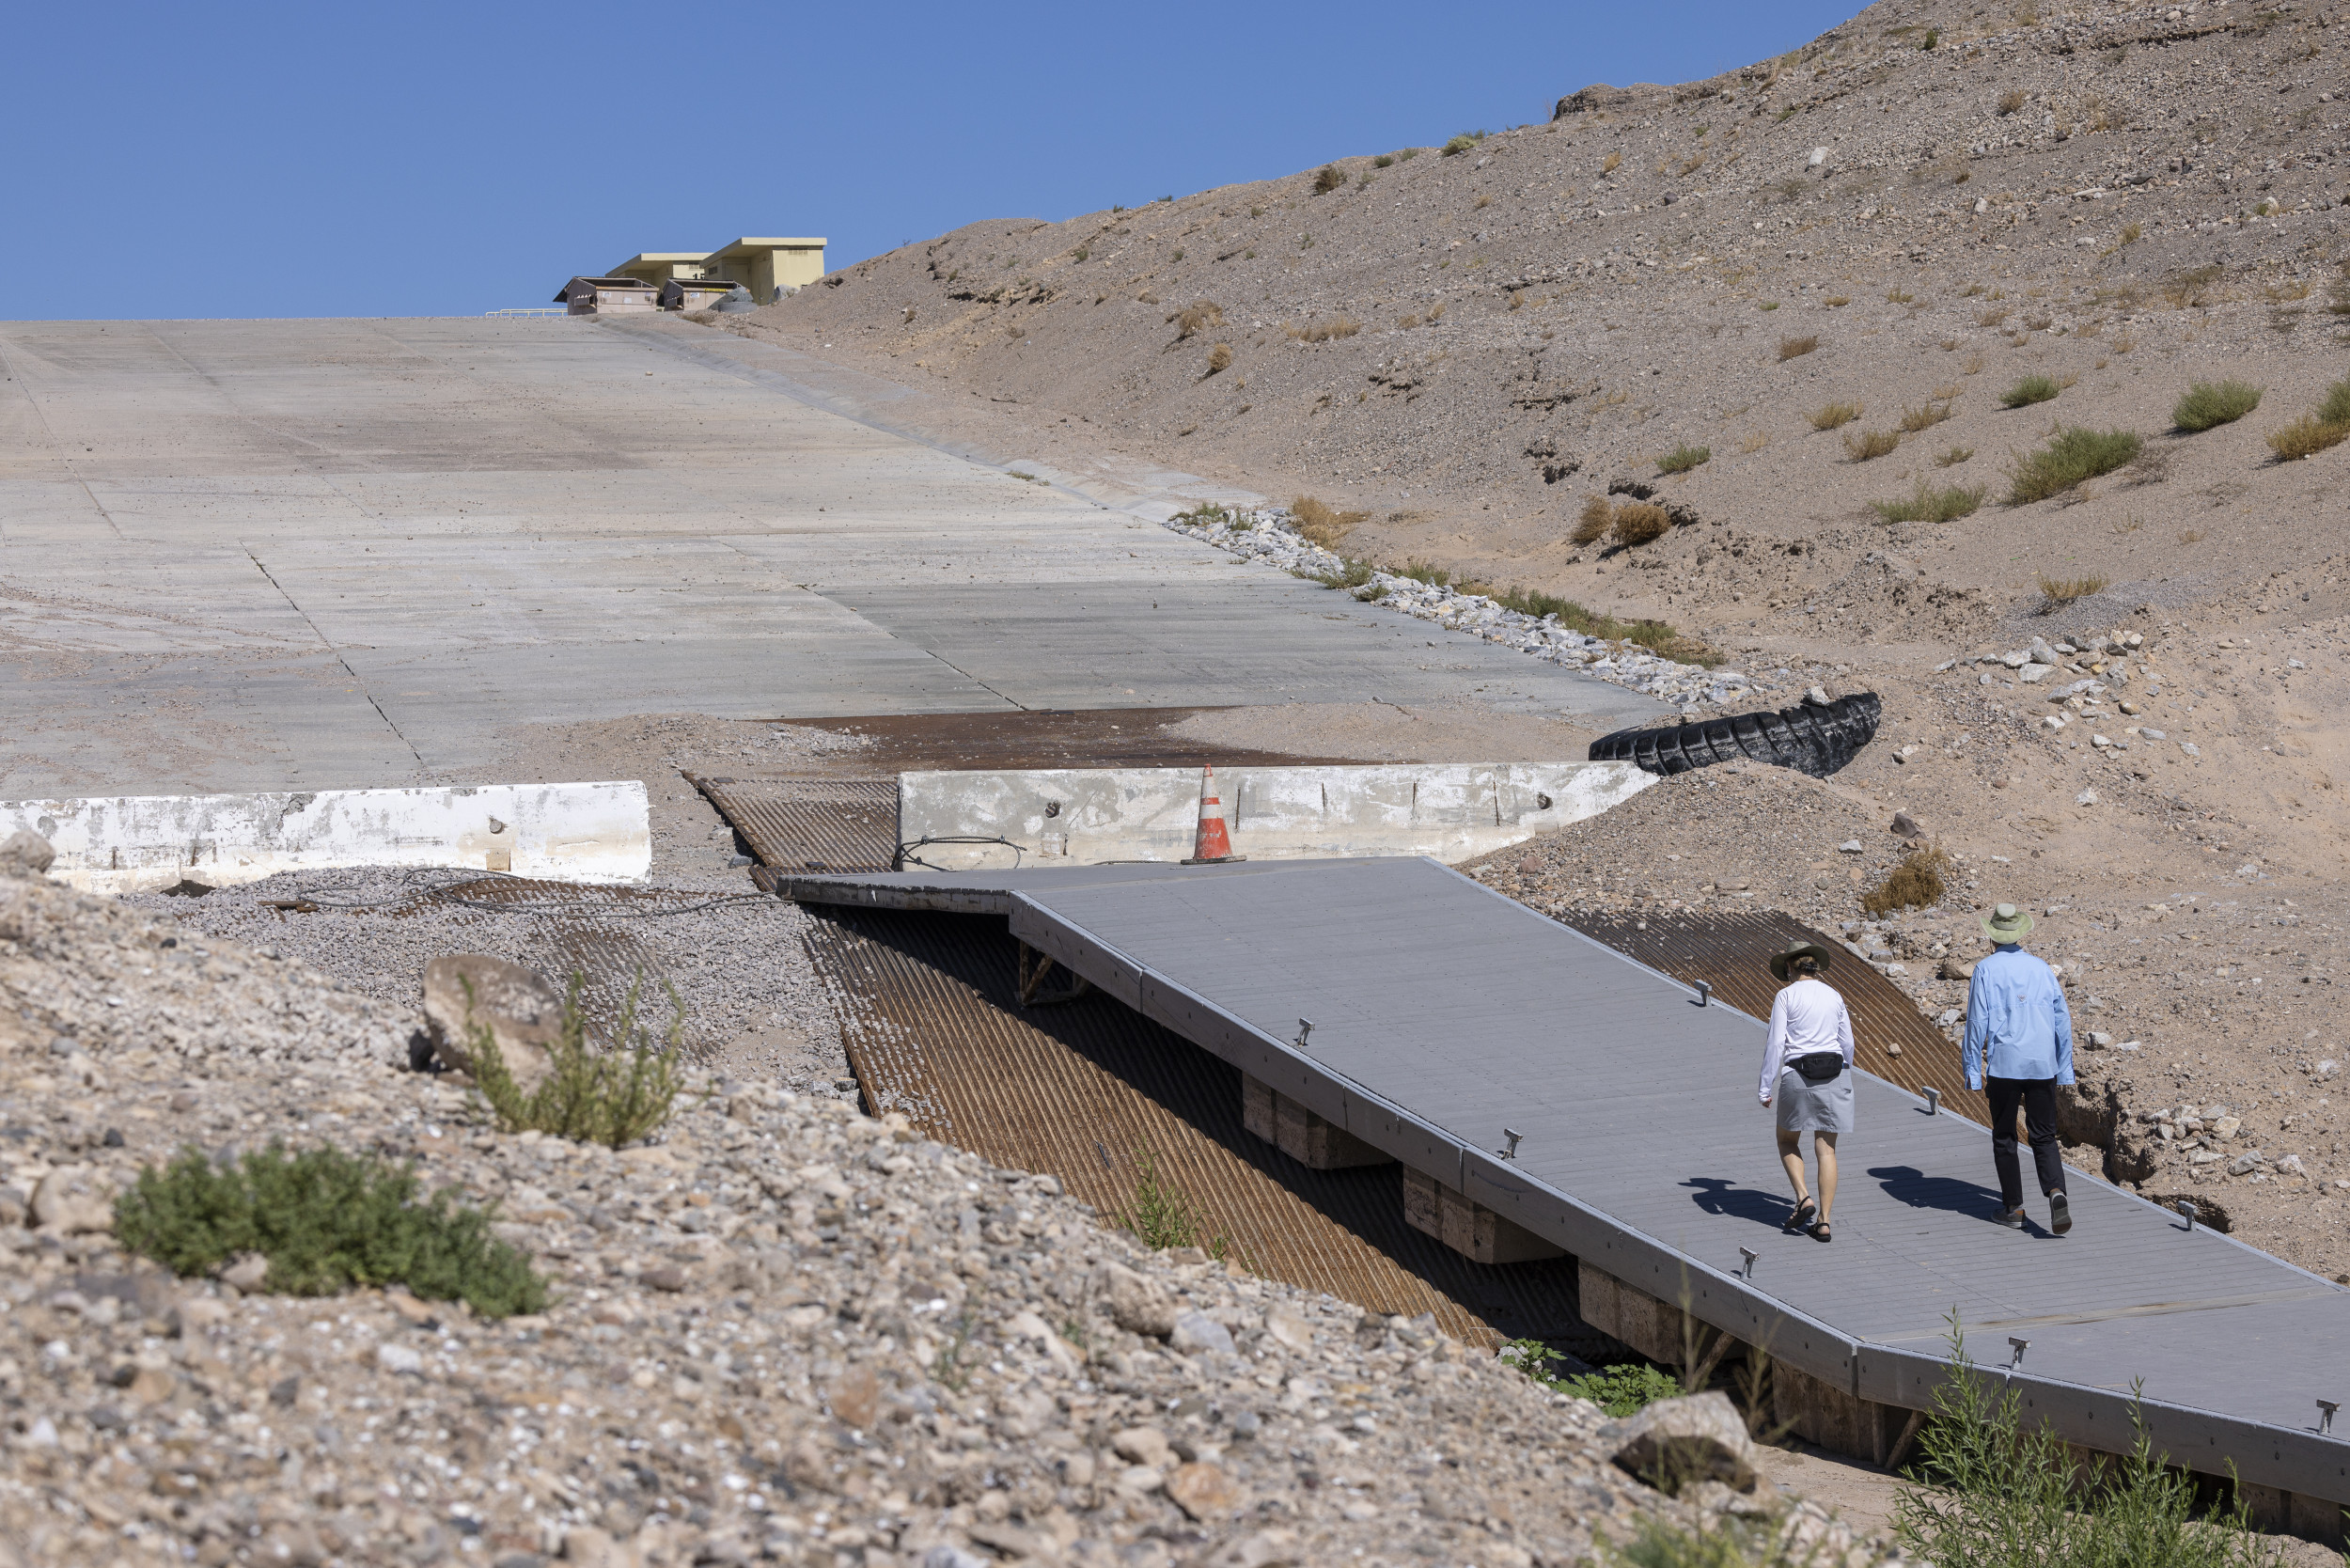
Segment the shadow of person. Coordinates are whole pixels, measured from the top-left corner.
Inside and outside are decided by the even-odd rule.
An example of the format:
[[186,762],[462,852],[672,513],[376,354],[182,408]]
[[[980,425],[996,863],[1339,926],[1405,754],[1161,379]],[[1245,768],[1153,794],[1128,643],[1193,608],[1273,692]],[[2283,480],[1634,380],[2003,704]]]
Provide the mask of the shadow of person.
[[1793,1195],[1776,1194],[1738,1185],[1720,1178],[1691,1178],[1680,1184],[1694,1190],[1691,1200],[1707,1214],[1735,1217],[1778,1228],[1794,1209]]
[[1996,1188],[1956,1177],[1932,1176],[1907,1166],[1872,1167],[1868,1172],[1888,1196],[1909,1207],[1935,1210],[1982,1216],[1992,1214],[1998,1207],[1999,1194]]

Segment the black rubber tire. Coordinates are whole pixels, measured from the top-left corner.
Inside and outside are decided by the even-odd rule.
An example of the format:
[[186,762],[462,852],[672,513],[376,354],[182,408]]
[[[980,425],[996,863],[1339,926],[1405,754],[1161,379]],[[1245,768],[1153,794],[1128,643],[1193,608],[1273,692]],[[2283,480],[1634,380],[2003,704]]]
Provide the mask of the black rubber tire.
[[1823,706],[1808,702],[1774,712],[1764,711],[1673,726],[1640,728],[1613,732],[1590,744],[1590,760],[1628,761],[1650,773],[1669,776],[1740,758],[1791,768],[1812,776],[1827,776],[1842,769],[1874,736],[1881,717],[1881,703],[1875,693],[1857,693]]

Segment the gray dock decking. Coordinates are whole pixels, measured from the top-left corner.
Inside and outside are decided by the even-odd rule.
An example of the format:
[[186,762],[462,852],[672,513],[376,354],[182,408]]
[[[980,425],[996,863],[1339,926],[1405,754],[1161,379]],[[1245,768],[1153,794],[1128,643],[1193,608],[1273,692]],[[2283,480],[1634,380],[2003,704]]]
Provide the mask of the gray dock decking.
[[[1611,1274],[1859,1399],[1921,1408],[1945,1372],[1947,1314],[1958,1310],[1971,1356],[2070,1440],[2109,1451],[2127,1448],[2134,1380],[2153,1440],[2178,1464],[2310,1497],[2350,1503],[2350,1434],[2319,1435],[2317,1399],[2342,1400],[2350,1385],[2350,1291],[2076,1171],[2070,1177],[2076,1229],[2054,1237],[2035,1193],[2023,1234],[1990,1222],[1997,1197],[1987,1131],[1865,1074],[1858,1078],[1856,1131],[1843,1139],[1833,1246],[1778,1231],[1789,1201],[1767,1112],[1754,1098],[1765,1027],[1429,860],[1385,859],[785,878],[780,890],[805,902],[1006,913],[1013,933],[1144,1013],[1363,1138]],[[1515,1160],[1500,1157],[1505,1125],[1523,1135]],[[2029,1340],[2020,1368],[2009,1372],[2010,1336]],[[1740,1276],[1742,1245],[1761,1252],[1750,1280]]]

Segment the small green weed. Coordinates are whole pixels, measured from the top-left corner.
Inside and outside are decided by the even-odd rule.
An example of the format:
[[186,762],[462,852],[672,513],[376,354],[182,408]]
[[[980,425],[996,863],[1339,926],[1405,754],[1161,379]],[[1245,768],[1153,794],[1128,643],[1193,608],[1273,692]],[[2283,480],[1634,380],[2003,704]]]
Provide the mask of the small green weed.
[[2030,375],[2023,378],[1999,396],[2003,408],[2013,409],[2029,406],[2055,399],[2062,389],[2055,380],[2044,375]]
[[1987,492],[1987,486],[1934,488],[1920,478],[1912,496],[1870,503],[1882,521],[1889,523],[1920,521],[1945,523],[1971,514],[1980,507]]
[[666,1121],[682,1084],[681,1069],[684,1012],[674,987],[667,988],[673,1013],[665,1046],[656,1046],[637,1020],[641,976],[630,988],[613,1032],[615,1051],[592,1051],[587,1043],[587,1017],[580,1001],[585,977],[575,972],[571,980],[549,1074],[526,1094],[513,1078],[489,1028],[470,1021],[472,995],[469,981],[467,1039],[478,1090],[503,1131],[535,1130],[574,1141],[601,1143],[619,1150],[650,1135]]
[[1441,148],[1441,154],[1448,157],[1459,155],[1472,149],[1489,134],[1485,130],[1457,133],[1449,139]]
[[1343,557],[1337,568],[1316,571],[1300,569],[1292,574],[1315,582],[1327,588],[1355,590],[1371,584],[1375,568],[1369,559]]
[[1214,1258],[1222,1259],[1230,1248],[1225,1237],[1203,1239],[1202,1228],[1185,1194],[1159,1175],[1155,1152],[1144,1145],[1135,1152],[1137,1170],[1133,1198],[1125,1212],[1113,1215],[1114,1221],[1133,1233],[1153,1251],[1200,1246]]
[[1678,1379],[1645,1363],[1623,1363],[1586,1374],[1558,1381],[1557,1390],[1597,1403],[1613,1418],[1627,1417],[1649,1404],[1664,1399],[1679,1397],[1684,1392]]
[[2068,490],[2085,480],[2118,469],[2136,458],[2143,446],[2139,435],[2122,430],[2100,431],[2075,425],[2059,430],[2044,448],[2022,457],[2010,472],[2012,487],[2008,504],[2020,506],[2044,499]]
[[1448,570],[1418,557],[1409,557],[1402,566],[1391,570],[1392,575],[1409,578],[1437,588],[1450,587],[1453,575]]
[[276,1144],[223,1168],[190,1147],[165,1168],[147,1168],[116,1203],[116,1235],[122,1245],[190,1278],[213,1272],[243,1252],[258,1253],[269,1261],[263,1289],[296,1295],[327,1295],[359,1286],[402,1284],[423,1300],[462,1299],[480,1314],[494,1318],[540,1310],[546,1303],[546,1284],[519,1251],[490,1234],[496,1212],[456,1203],[451,1186],[422,1201],[414,1168],[322,1146],[293,1153]]
[[1657,466],[1661,474],[1675,475],[1688,472],[1709,461],[1711,456],[1710,447],[1699,447],[1682,443],[1656,458]]
[[2264,389],[2239,380],[2228,380],[2215,383],[2200,382],[2193,384],[2173,407],[2173,423],[2178,429],[2191,432],[2201,432],[2238,419],[2258,408]]

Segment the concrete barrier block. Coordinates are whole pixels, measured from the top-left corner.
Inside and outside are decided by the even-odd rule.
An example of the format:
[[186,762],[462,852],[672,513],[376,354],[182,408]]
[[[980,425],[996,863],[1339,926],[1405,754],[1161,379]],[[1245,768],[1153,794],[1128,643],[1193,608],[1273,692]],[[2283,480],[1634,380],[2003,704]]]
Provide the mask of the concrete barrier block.
[[1496,1264],[1560,1258],[1567,1254],[1559,1247],[1474,1201],[1464,1193],[1426,1174],[1406,1167],[1402,1175],[1405,1222],[1475,1262]]
[[[1215,776],[1235,853],[1254,859],[1397,855],[1458,861],[1591,817],[1657,781],[1630,763],[1584,761],[1545,764],[1386,764],[1364,766],[1221,769]],[[901,775],[900,837],[922,862],[946,869],[1045,868],[1126,861],[1180,862],[1193,851],[1199,808],[1200,770],[1183,768],[985,772],[912,772]],[[959,837],[1001,838],[1020,846],[1018,854],[1004,844],[919,842]]]
[[1392,1164],[1392,1156],[1353,1136],[1291,1098],[1277,1093],[1275,1099],[1276,1140],[1283,1152],[1312,1169],[1324,1170]]
[[1443,1211],[1440,1195],[1443,1186],[1435,1178],[1407,1166],[1403,1170],[1402,1192],[1405,1220],[1410,1227],[1440,1241],[1445,1239]]
[[57,854],[48,874],[81,890],[112,895],[164,887],[188,880],[214,886],[255,881],[286,870],[363,867],[468,869],[589,883],[639,881],[650,867],[649,798],[643,782],[629,781],[278,792],[233,795],[101,797],[0,804],[0,839],[20,826],[47,839]]
[[1268,1085],[1251,1075],[1243,1074],[1243,1115],[1245,1131],[1269,1143],[1277,1143],[1278,1136],[1276,1113],[1276,1091]]

